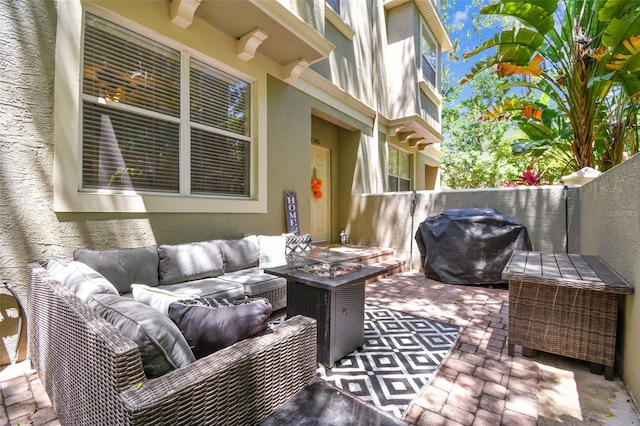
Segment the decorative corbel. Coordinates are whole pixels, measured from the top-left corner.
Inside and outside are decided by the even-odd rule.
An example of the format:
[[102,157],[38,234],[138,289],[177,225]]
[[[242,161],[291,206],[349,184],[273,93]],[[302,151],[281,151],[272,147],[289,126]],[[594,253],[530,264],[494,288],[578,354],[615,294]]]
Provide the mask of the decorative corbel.
[[[419,151],[421,151],[429,145],[431,144],[424,139],[420,139],[422,140],[416,142],[415,144],[415,148]],[[412,146],[414,146],[413,144]]]
[[426,142],[424,137],[417,135],[412,135],[414,136],[409,136],[406,141],[411,147],[415,147],[423,142]]
[[284,81],[288,83],[292,83],[297,80],[302,72],[307,69],[311,65],[304,59],[299,59],[292,62],[283,67],[283,73]]
[[407,142],[410,137],[416,134],[416,132],[412,130],[408,130],[410,131],[398,131],[396,134],[397,137],[400,142]]
[[248,61],[254,58],[257,48],[269,37],[267,33],[260,28],[257,28],[252,31],[246,34],[240,38],[236,41],[236,47],[237,55],[241,60]]
[[188,27],[192,24],[196,9],[200,6],[201,0],[173,0],[170,4],[170,18],[171,22],[184,29]]

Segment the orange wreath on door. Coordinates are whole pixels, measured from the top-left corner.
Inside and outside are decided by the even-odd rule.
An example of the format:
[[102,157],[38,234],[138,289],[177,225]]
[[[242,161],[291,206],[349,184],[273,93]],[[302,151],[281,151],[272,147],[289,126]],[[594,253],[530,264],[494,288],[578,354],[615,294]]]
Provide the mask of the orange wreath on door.
[[319,199],[321,199],[323,195],[321,188],[322,188],[322,180],[317,177],[317,171],[315,167],[313,169],[313,174],[311,180],[311,187],[313,194],[314,198]]

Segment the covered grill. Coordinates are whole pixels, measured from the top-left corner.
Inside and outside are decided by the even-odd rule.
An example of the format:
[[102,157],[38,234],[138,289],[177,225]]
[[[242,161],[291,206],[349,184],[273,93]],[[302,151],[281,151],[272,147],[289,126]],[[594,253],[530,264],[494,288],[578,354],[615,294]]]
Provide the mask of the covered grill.
[[421,261],[426,277],[446,283],[455,284],[496,284],[505,282],[501,277],[502,270],[515,250],[532,250],[526,227],[521,223],[490,208],[447,209],[441,215],[429,217],[420,224],[415,237],[421,256]]

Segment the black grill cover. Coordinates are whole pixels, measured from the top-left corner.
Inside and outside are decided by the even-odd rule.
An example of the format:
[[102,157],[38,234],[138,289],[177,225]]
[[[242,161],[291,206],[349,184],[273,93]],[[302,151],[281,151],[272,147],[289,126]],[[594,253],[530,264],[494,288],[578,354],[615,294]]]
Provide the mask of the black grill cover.
[[515,250],[532,250],[526,227],[521,223],[490,208],[449,209],[437,216],[429,217],[420,224],[415,237],[421,256],[421,261],[426,277],[446,283],[455,284],[496,284],[505,282],[501,277],[502,270]]

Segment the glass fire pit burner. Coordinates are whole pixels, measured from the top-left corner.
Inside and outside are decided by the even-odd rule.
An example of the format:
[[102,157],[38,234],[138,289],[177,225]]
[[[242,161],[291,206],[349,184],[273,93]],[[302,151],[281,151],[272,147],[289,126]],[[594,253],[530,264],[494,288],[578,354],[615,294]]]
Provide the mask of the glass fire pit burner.
[[332,278],[342,276],[360,270],[363,265],[352,263],[329,263],[320,262],[304,265],[296,268],[297,270],[316,275],[321,277]]

